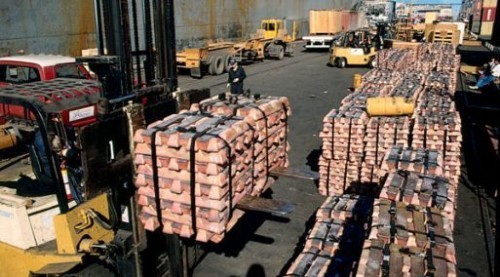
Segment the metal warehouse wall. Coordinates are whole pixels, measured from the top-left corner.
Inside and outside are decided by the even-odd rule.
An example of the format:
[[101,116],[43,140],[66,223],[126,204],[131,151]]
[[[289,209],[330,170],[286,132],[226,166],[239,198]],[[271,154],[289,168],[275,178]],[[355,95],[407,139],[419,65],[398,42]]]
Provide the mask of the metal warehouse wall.
[[[22,49],[27,53],[54,53],[70,55],[81,55],[81,49],[95,48],[95,30],[93,0],[0,0],[0,55],[13,54]],[[175,6],[177,45],[179,49],[199,46],[209,39],[237,39],[246,38],[258,28],[260,20],[264,18],[278,18],[297,19],[303,22],[301,29],[307,28],[308,10],[313,9],[349,9],[358,1],[342,0],[175,0]]]
[[175,1],[178,48],[199,46],[200,43],[207,39],[221,38],[222,39],[234,39],[247,38],[259,27],[261,19],[268,18],[278,18],[297,19],[303,22],[301,29],[308,28],[306,23],[310,9],[350,9],[358,1],[342,0],[225,0],[192,0],[188,1]]
[[13,54],[22,49],[27,53],[47,53],[73,55],[81,55],[81,49],[95,47],[95,30],[93,4],[93,0],[0,0],[0,55]]

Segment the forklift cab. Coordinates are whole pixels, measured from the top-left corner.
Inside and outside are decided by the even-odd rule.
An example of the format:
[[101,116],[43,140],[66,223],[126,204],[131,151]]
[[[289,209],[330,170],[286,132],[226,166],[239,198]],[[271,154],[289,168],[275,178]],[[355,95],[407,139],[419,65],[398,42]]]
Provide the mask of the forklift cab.
[[376,61],[375,57],[377,49],[374,42],[375,37],[369,30],[362,29],[354,31],[346,32],[338,39],[333,43],[330,49],[329,62],[329,66],[336,66],[340,68],[344,68],[348,65],[365,66],[372,68],[376,66]]
[[[130,178],[130,163],[125,162],[130,158],[128,140],[119,138],[126,136],[127,128],[121,116],[109,117],[104,120],[98,112],[102,91],[100,84],[95,81],[85,80],[56,79],[47,81],[0,88],[0,116],[7,127],[15,130],[17,145],[10,144],[6,149],[0,149],[3,158],[0,164],[0,215],[0,256],[2,260],[18,259],[16,263],[0,263],[0,271],[10,276],[26,276],[40,274],[58,274],[76,269],[82,265],[85,254],[97,258],[110,258],[109,245],[115,237],[115,231],[119,223],[120,207],[119,197],[126,192],[124,180]],[[75,148],[79,152],[73,156],[73,165],[65,161],[69,148]],[[41,192],[37,188],[46,185],[52,188]],[[30,192],[25,186],[35,189]],[[57,145],[55,138],[61,141]]]

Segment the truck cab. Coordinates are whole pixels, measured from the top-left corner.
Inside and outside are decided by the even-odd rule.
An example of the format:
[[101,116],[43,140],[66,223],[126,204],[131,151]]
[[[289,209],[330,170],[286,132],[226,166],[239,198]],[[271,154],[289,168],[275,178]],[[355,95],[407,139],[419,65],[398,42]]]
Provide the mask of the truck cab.
[[90,73],[81,65],[75,62],[75,58],[59,55],[53,55],[39,54],[37,55],[32,54],[28,55],[21,55],[4,57],[0,58],[0,87],[4,86],[50,80],[57,78],[90,79],[91,77]]

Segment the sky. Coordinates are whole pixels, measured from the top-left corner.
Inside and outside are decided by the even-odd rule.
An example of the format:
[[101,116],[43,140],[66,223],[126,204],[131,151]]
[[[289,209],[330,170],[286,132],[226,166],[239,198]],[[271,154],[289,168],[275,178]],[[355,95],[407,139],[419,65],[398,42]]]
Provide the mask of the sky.
[[[410,0],[412,1],[406,0],[396,0],[396,2],[405,3],[407,4],[411,2],[413,4],[461,4],[462,2],[462,0]],[[458,14],[460,7],[460,5],[454,5],[453,8],[453,15],[455,18]]]

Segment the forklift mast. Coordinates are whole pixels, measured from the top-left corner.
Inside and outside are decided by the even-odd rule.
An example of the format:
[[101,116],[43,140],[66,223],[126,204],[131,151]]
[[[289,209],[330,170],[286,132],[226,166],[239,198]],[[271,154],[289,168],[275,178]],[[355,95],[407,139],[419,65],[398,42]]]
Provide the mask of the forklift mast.
[[173,0],[94,0],[98,56],[77,58],[81,62],[88,63],[91,70],[95,72],[103,85],[107,100],[120,99],[125,100],[146,88],[155,87],[169,94],[176,91],[177,85],[174,9]]

